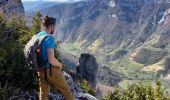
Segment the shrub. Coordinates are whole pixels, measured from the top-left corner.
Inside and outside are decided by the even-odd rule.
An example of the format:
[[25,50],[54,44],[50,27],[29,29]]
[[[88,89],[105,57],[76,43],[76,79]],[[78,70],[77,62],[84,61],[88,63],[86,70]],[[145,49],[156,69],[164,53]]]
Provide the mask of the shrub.
[[78,84],[85,92],[90,94],[94,96],[95,96],[95,89],[90,86],[89,82],[84,79],[82,81],[81,79],[78,83]]
[[110,92],[106,95],[105,100],[170,100],[170,99],[167,95],[163,94],[165,93],[165,91],[161,86],[161,82],[157,81],[156,80],[156,85],[154,86],[149,85],[151,84],[147,84],[145,85],[141,83],[142,84],[133,84],[128,86],[127,89],[123,90],[122,90],[119,88],[115,89],[114,92]]
[[24,43],[28,41],[27,40],[25,37],[30,34],[29,31],[30,31],[28,27],[26,26],[25,21],[21,18],[16,18],[15,15],[12,16],[7,19],[2,15],[0,15],[0,99],[3,100],[8,99],[15,91],[19,89],[24,91],[34,89],[37,87],[36,84],[33,74],[26,69],[26,64],[24,55],[23,51]]

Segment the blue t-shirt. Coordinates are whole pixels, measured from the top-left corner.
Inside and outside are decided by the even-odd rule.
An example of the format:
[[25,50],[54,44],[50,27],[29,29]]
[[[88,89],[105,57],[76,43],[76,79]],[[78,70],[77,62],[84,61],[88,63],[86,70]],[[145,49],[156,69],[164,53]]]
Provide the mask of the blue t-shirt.
[[[53,49],[55,49],[57,47],[55,43],[54,37],[52,36],[48,36],[50,37],[44,38],[46,39],[42,41],[41,46],[41,51],[42,49],[41,53],[42,51],[42,57],[43,61],[49,63],[48,59],[47,50],[48,48]],[[46,35],[49,33],[45,32],[40,32],[36,35],[39,36]]]

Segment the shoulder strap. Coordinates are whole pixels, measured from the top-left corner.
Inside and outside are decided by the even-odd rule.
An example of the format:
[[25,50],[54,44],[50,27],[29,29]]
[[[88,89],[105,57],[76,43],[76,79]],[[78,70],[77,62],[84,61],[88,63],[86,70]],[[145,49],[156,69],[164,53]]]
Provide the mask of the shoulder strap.
[[39,46],[42,42],[42,41],[49,37],[53,37],[50,35],[43,35],[38,37],[39,39]]

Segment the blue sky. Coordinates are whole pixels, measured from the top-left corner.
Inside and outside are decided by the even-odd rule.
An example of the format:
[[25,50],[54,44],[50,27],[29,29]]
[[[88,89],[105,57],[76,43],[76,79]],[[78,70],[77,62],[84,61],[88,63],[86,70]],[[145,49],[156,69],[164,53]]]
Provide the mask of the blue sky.
[[[54,2],[71,2],[82,1],[86,1],[84,0],[21,0],[23,3],[24,7],[26,11],[29,10],[36,8],[36,6],[38,6],[42,3],[44,3],[40,1]],[[38,1],[38,3],[36,2],[34,5],[34,2],[30,3],[32,2],[28,2],[28,1]]]

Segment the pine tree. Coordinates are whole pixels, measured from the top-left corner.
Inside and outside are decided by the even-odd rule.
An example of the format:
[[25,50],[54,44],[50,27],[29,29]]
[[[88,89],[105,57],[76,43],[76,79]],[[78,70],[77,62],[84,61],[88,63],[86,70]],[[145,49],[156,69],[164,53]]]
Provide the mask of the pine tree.
[[163,91],[161,87],[161,82],[160,81],[156,81],[156,86],[154,88],[154,96],[155,100],[163,100]]
[[146,84],[148,85],[145,85],[145,91],[146,95],[145,96],[146,100],[154,100],[151,98],[153,98],[152,94],[153,96],[152,89],[152,88],[150,84]]
[[24,40],[25,41],[24,39],[20,39],[27,36],[27,34],[30,34],[29,28],[26,26],[25,22],[22,18],[18,18],[14,15],[7,19],[4,15],[0,15],[0,82],[0,100],[6,100],[18,90],[24,90],[35,89],[36,82],[35,84],[34,82],[34,78],[33,78],[31,73],[25,68],[26,64],[25,59],[23,52],[23,48],[24,46],[20,40]]
[[19,33],[20,31],[20,36],[19,41],[23,44],[25,45],[31,38],[32,36],[39,32],[40,32],[41,28],[42,16],[40,12],[37,12],[33,18],[32,20],[32,24],[31,29],[27,27],[26,28],[26,24],[25,20],[22,20],[22,18],[17,20],[20,20],[15,22],[19,22],[20,23],[16,23],[19,25],[20,29]]
[[80,80],[78,83],[78,84],[85,92],[90,94],[94,96],[95,96],[95,92],[96,93],[94,88],[90,86],[89,82],[87,80],[83,79],[84,80]]
[[156,85],[154,86],[150,85],[152,84],[147,84],[145,85],[141,83],[140,84],[136,84],[128,85],[127,89],[123,90],[122,90],[119,88],[116,89],[116,92],[109,92],[107,96],[106,95],[105,100],[170,100],[169,96],[168,95],[167,93],[166,96],[164,92],[166,91],[161,87],[161,83],[160,81],[156,81]]
[[41,28],[42,16],[43,15],[39,12],[37,12],[33,18],[32,21],[31,33],[34,34],[38,34],[36,33],[40,32]]

